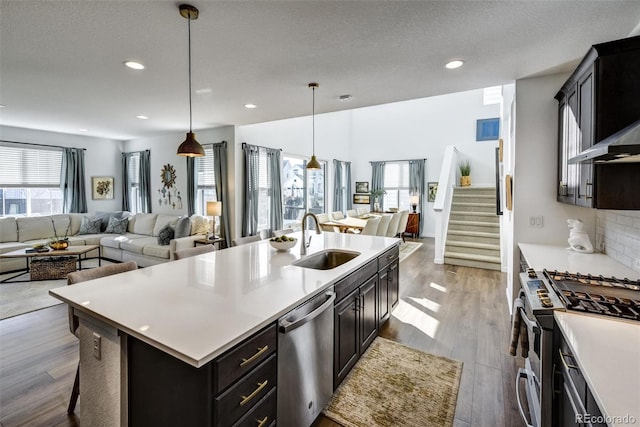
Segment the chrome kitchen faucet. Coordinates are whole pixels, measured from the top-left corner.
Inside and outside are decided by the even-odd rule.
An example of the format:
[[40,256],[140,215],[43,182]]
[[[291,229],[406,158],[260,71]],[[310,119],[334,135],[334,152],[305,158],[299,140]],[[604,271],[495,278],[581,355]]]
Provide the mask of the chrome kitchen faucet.
[[316,230],[316,234],[321,234],[321,232],[318,221],[317,217],[312,212],[308,212],[303,215],[302,221],[302,241],[300,247],[300,255],[306,255],[306,248],[310,245],[311,237],[310,235],[308,243],[306,240],[305,228],[307,217],[311,216],[315,222]]

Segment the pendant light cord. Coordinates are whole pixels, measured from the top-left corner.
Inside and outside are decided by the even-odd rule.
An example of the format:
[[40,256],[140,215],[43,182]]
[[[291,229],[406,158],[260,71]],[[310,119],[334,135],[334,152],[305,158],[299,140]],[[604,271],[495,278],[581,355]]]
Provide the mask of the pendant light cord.
[[191,17],[189,13],[188,22],[188,64],[189,86],[189,105],[190,127],[190,134],[192,131],[192,94],[191,71],[191,31],[190,29]]
[[312,90],[312,155],[315,155],[315,87],[313,87]]

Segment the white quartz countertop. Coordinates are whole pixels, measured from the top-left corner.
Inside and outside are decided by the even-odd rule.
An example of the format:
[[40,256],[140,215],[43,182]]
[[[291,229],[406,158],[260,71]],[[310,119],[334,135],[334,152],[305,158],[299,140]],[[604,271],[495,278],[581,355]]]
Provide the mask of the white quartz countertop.
[[530,267],[537,271],[545,269],[550,270],[567,271],[572,273],[593,274],[608,276],[614,276],[618,278],[628,278],[634,280],[640,278],[640,274],[606,255],[601,253],[593,253],[589,254],[576,252],[561,246],[523,243],[519,243],[518,245],[522,254]]
[[[615,426],[634,424],[640,422],[640,323],[613,319],[601,316],[555,311],[554,316],[596,401],[604,416],[610,417],[608,425]],[[632,416],[635,422],[630,422]]]
[[334,233],[313,234],[307,255],[326,249],[336,248],[360,252],[356,258],[332,270],[316,270],[290,265],[300,257],[301,233],[291,234],[299,240],[289,253],[277,252],[266,240],[141,269],[113,276],[51,290],[50,294],[82,312],[162,350],[193,366],[200,367],[288,312],[312,296],[321,292],[332,284],[399,243],[399,239]]

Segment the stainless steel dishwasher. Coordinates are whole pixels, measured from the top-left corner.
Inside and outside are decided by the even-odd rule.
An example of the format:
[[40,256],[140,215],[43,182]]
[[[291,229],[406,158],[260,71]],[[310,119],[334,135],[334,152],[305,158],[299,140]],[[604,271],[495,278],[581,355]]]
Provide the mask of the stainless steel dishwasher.
[[301,427],[310,426],[329,400],[333,391],[333,344],[334,316],[333,305],[335,298],[335,292],[327,292],[316,296],[279,319],[278,328],[277,423],[279,427]]

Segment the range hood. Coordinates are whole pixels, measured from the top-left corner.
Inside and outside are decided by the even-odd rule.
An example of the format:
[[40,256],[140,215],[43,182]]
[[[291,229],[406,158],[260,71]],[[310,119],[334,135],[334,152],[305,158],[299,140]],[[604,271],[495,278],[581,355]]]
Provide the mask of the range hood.
[[573,157],[568,159],[568,163],[578,163],[591,161],[599,163],[604,162],[640,162],[640,119],[634,123],[626,127]]

